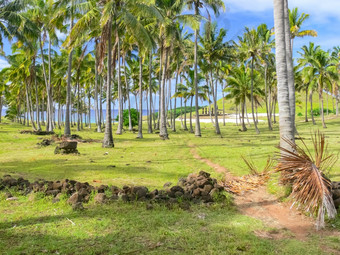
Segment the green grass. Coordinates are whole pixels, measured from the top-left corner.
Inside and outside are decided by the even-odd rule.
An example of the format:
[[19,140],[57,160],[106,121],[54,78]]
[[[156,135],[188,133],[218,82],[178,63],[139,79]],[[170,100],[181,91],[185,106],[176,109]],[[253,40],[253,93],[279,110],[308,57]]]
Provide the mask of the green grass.
[[[339,250],[339,237],[325,237],[313,236],[303,243],[294,239],[274,240],[257,237],[253,231],[270,231],[260,221],[240,214],[231,204],[216,204],[212,206],[193,205],[188,212],[176,207],[170,209],[163,205],[155,205],[154,210],[146,210],[145,204],[116,202],[108,205],[97,205],[91,200],[84,212],[74,212],[64,198],[61,202],[53,204],[50,198],[35,198],[18,195],[19,201],[4,201],[4,193],[0,191],[0,252],[6,254],[237,254],[320,254],[329,252],[321,248],[323,244]],[[93,180],[99,180],[103,183],[121,186],[125,184],[145,185],[151,189],[161,188],[165,182],[177,183],[178,178],[202,170],[209,171],[215,178],[222,178],[213,169],[199,161],[195,160],[191,154],[189,144],[196,146],[199,155],[228,168],[235,175],[246,175],[248,171],[240,156],[250,157],[259,168],[265,165],[267,156],[275,153],[279,137],[277,123],[273,132],[268,132],[265,124],[260,124],[261,135],[256,135],[253,128],[242,134],[234,124],[221,125],[222,137],[215,135],[213,127],[208,124],[202,124],[202,138],[195,138],[194,135],[180,130],[175,133],[170,132],[170,141],[161,141],[156,134],[148,134],[144,129],[144,139],[136,139],[136,134],[127,132],[120,136],[114,135],[115,149],[102,149],[100,143],[79,143],[80,155],[53,155],[55,145],[39,149],[36,145],[39,136],[19,134],[19,130],[29,129],[9,122],[0,125],[0,176],[7,174],[17,177],[22,176],[32,181],[38,178],[56,180],[65,178],[88,182],[94,186]],[[337,153],[340,148],[340,119],[327,120],[328,127],[325,131],[330,150]],[[297,123],[299,133],[310,144],[310,133],[321,127],[319,118],[317,126],[301,122],[302,116]],[[102,139],[103,135],[87,129],[76,133],[85,138]],[[337,162],[331,174],[332,180],[340,180],[340,162]],[[279,194],[284,191],[277,188],[277,181],[274,177],[268,186],[272,193]],[[331,223],[340,230],[340,218]],[[204,215],[204,219],[200,219],[197,215]]]

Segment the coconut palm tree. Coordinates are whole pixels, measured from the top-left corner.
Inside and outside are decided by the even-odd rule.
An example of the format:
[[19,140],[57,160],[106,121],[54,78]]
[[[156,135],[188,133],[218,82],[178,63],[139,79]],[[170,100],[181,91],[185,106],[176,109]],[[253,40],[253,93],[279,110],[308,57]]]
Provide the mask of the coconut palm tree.
[[320,51],[317,51],[314,57],[311,61],[312,66],[315,70],[315,77],[317,80],[318,88],[319,100],[321,107],[320,112],[322,119],[323,128],[326,128],[326,126],[324,118],[324,113],[323,94],[325,86],[333,87],[332,86],[333,80],[337,80],[338,78],[338,72],[336,68],[336,67],[332,61],[330,56],[329,53],[322,50],[318,50]]
[[[195,75],[194,70],[189,70],[186,76],[184,76],[184,79],[186,83],[187,90],[185,94],[186,101],[190,100],[190,133],[194,133],[192,122],[192,110],[193,98],[195,97],[196,89],[194,82],[195,80]],[[198,97],[202,100],[208,101],[208,97],[207,97],[205,92],[203,91],[206,89],[207,85],[200,85],[202,81],[203,83],[204,77],[199,72],[197,77],[198,85]]]
[[[226,79],[227,81],[227,87],[223,91],[227,92],[226,99],[233,99],[236,105],[240,105],[241,109],[241,124],[242,128],[241,131],[247,131],[245,123],[245,112],[246,100],[251,100],[251,93],[252,75],[249,69],[245,65],[244,63],[239,66],[235,67],[231,69],[229,74]],[[258,77],[257,75],[254,77]]]
[[286,54],[285,26],[285,13],[284,2],[279,0],[274,0],[274,24],[275,28],[276,60],[276,66],[278,94],[277,99],[278,97],[279,108],[280,142],[282,148],[285,148],[290,151],[294,151],[293,150],[292,146],[286,142],[287,140],[294,144],[294,137],[295,131],[293,127],[295,126],[292,119],[290,111],[290,107],[288,81],[287,63]]
[[293,42],[296,37],[302,37],[309,36],[316,37],[318,33],[314,30],[302,30],[301,32],[301,28],[304,22],[309,18],[309,14],[304,13],[299,13],[298,8],[296,7],[292,9],[289,9],[289,20],[291,36],[291,49],[293,52]]
[[251,103],[252,115],[255,128],[258,135],[260,132],[257,126],[257,123],[255,118],[254,99],[254,76],[253,76],[255,65],[257,61],[261,62],[262,57],[269,53],[271,49],[271,45],[264,42],[263,31],[263,26],[267,25],[261,25],[256,29],[258,30],[246,28],[243,37],[239,37],[239,52],[240,56],[247,60],[250,59],[251,71],[252,82],[251,89]]
[[[199,137],[201,136],[201,132],[199,119],[198,100],[198,94],[199,96],[198,87],[198,43],[199,27],[198,27],[196,28],[195,29],[195,33],[194,54],[194,72],[195,76],[194,80],[195,94],[195,111],[196,117],[195,136]],[[188,5],[189,9],[193,9],[196,16],[200,15],[200,9],[208,7],[208,8],[212,9],[215,14],[218,15],[221,8],[224,10],[225,9],[224,2],[221,0],[186,0]]]
[[[207,62],[207,66],[209,70],[209,77],[211,90],[213,95],[213,99],[215,112],[215,128],[216,134],[221,134],[218,121],[217,95],[217,88],[218,74],[219,68],[218,64],[221,60],[226,59],[227,52],[228,48],[228,44],[224,42],[226,35],[226,29],[221,28],[217,34],[217,23],[208,21],[204,26],[203,35],[199,37],[200,44],[201,46],[199,51],[199,55],[201,55],[201,59],[203,59]],[[213,72],[217,72],[216,80],[214,80]]]

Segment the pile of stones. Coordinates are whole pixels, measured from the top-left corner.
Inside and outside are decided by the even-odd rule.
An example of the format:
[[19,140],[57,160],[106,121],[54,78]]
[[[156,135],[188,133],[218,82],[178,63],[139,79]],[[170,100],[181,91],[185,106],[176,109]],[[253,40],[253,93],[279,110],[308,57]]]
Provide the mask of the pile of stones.
[[334,204],[336,208],[340,208],[340,182],[332,182],[332,189]]
[[[120,188],[116,186],[101,185],[95,187],[86,182],[84,183],[66,179],[61,181],[48,181],[41,179],[32,183],[22,178],[15,179],[9,175],[5,175],[0,181],[0,190],[8,188],[14,188],[26,195],[32,192],[41,192],[48,196],[53,196],[53,202],[59,202],[61,194],[65,194],[69,196],[68,203],[75,209],[83,209],[83,203],[87,203],[90,199],[93,193],[95,203],[106,203],[120,199],[125,202],[134,201],[148,201],[152,203],[160,203],[164,202],[168,204],[182,203],[183,201],[197,203],[211,203],[218,199],[226,198],[222,192],[224,188],[218,184],[216,179],[210,178],[210,174],[202,171],[198,174],[191,174],[186,178],[181,178],[177,185],[171,187],[171,183],[166,183],[163,189],[150,191],[146,186],[124,186]],[[7,198],[11,201],[10,197],[8,194]]]
[[42,139],[42,141],[36,144],[41,147],[45,147],[50,145],[54,143],[55,142],[51,139]]

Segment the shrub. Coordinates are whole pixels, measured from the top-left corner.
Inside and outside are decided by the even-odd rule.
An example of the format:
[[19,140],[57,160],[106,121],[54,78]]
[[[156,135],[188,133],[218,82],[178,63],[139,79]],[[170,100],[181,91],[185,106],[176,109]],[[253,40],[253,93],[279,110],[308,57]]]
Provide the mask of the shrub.
[[[130,108],[131,113],[131,117],[132,127],[137,126],[138,124],[139,113],[136,109],[132,108],[131,110]],[[123,111],[123,126],[128,127],[129,125],[129,113],[128,109],[127,109]],[[115,120],[118,121],[119,116],[117,116]]]

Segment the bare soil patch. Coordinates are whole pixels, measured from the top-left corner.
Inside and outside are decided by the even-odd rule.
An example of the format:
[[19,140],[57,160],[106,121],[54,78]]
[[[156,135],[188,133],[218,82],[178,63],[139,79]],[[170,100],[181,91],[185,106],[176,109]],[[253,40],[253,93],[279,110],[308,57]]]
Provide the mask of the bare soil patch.
[[291,203],[285,202],[280,202],[277,197],[267,192],[265,182],[258,181],[257,185],[251,176],[250,185],[247,184],[247,176],[241,177],[233,176],[228,170],[228,169],[209,160],[210,159],[203,158],[198,154],[195,146],[189,145],[191,149],[190,151],[195,159],[199,160],[214,168],[216,172],[223,173],[225,174],[226,189],[228,190],[228,185],[232,185],[236,183],[238,192],[235,192],[235,203],[239,211],[243,214],[261,220],[267,226],[274,229],[271,231],[258,231],[254,234],[263,238],[273,239],[294,238],[302,241],[306,240],[310,234],[316,234],[323,236],[335,235],[339,236],[339,232],[326,230],[316,231],[313,219],[306,216],[291,206]]

